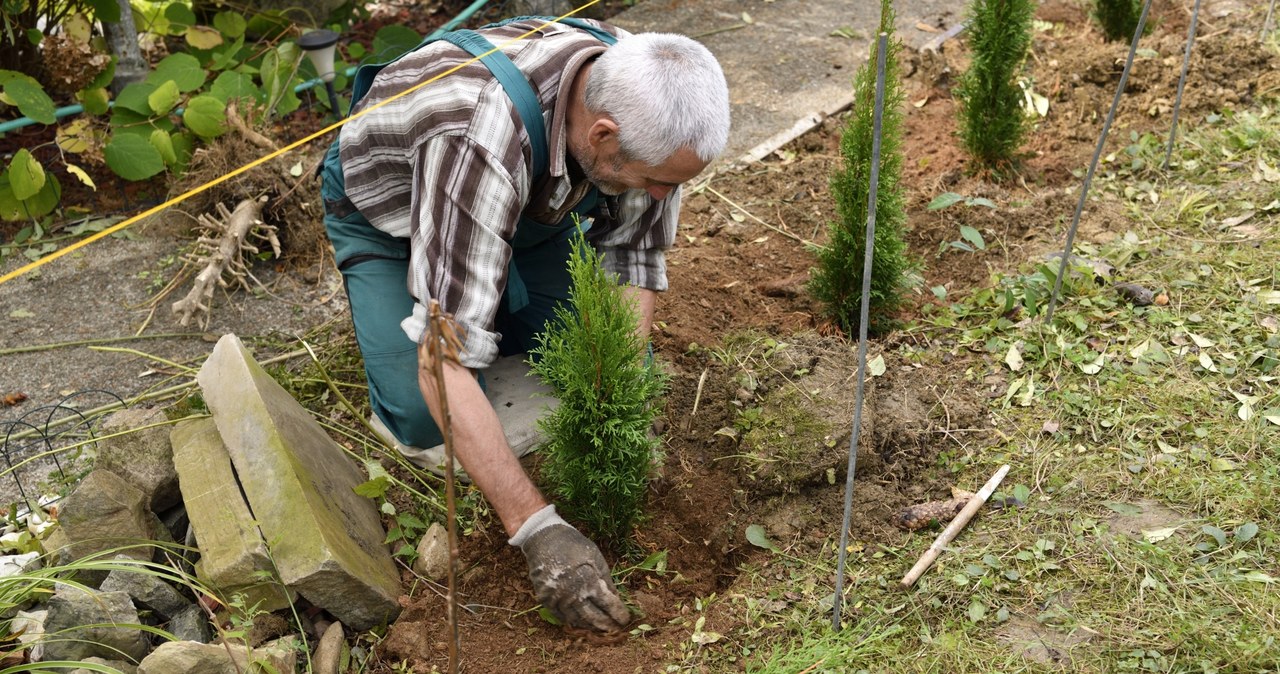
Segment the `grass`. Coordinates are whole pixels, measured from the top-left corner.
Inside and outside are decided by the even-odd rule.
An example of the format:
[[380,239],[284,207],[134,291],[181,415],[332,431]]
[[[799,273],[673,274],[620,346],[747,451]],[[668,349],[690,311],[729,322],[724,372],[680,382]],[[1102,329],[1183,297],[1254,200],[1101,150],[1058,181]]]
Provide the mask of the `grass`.
[[844,631],[830,633],[831,571],[812,564],[835,559],[834,539],[816,556],[773,555],[747,569],[709,615],[733,616],[742,624],[713,645],[686,652],[673,671],[830,672],[1280,672],[1280,549],[1280,385],[1280,242],[1275,229],[1280,210],[1280,125],[1275,112],[1262,107],[1217,118],[1185,134],[1168,175],[1155,172],[1164,152],[1160,139],[1136,137],[1104,165],[1091,200],[1112,202],[1128,216],[1128,229],[1107,242],[1081,243],[1075,253],[1116,266],[1118,279],[1168,293],[1167,306],[1135,307],[1084,268],[1075,269],[1052,326],[1040,320],[1055,269],[1033,265],[994,278],[992,285],[929,315],[911,329],[912,352],[885,355],[941,368],[944,356],[962,364],[976,388],[1000,379],[990,411],[998,437],[986,447],[974,443],[948,453],[939,470],[954,470],[957,485],[978,485],[1005,461],[1013,467],[1000,491],[1025,495],[1024,506],[983,510],[911,592],[896,589],[898,579],[933,539],[931,534],[916,534],[902,547],[856,543],[850,553]]

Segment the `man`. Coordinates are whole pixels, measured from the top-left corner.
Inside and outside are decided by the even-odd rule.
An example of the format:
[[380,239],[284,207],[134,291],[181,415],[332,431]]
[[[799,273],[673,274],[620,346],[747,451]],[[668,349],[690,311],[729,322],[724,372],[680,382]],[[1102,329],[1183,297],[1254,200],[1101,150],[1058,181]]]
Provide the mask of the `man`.
[[[597,547],[559,517],[524,472],[506,439],[477,375],[500,355],[526,352],[567,293],[569,240],[582,220],[591,224],[586,236],[637,303],[640,330],[647,338],[657,291],[666,290],[664,251],[674,242],[679,206],[679,185],[697,176],[725,147],[729,125],[728,90],[716,59],[696,41],[675,35],[629,33],[589,20],[564,26],[527,18],[475,31],[461,31],[417,49],[379,71],[356,107],[366,109],[442,72],[448,75],[345,124],[323,167],[326,221],[347,286],[357,338],[365,363],[375,424],[401,452],[423,465],[439,462],[421,449],[441,443],[437,387],[427,353],[416,348],[425,333],[428,303],[434,298],[461,326],[464,350],[458,362],[443,363],[457,460],[493,506],[511,540],[524,551],[538,599],[568,625],[613,632],[631,620]],[[501,51],[474,62],[495,44]]]

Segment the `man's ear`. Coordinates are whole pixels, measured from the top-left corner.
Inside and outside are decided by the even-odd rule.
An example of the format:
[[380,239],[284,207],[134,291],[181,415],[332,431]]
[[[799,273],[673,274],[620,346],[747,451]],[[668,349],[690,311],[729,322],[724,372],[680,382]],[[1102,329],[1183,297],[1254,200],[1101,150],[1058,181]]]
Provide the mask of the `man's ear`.
[[619,128],[616,122],[608,117],[602,116],[595,121],[589,129],[587,139],[589,144],[595,148],[600,148],[602,144],[612,143],[616,145],[618,140],[618,132]]

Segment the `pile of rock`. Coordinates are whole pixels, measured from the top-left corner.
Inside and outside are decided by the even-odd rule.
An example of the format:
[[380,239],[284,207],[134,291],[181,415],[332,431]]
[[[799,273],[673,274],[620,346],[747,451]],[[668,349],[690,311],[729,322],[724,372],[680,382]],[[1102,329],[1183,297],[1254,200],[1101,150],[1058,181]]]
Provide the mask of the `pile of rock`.
[[[342,642],[341,624],[360,631],[391,622],[399,615],[399,576],[384,542],[385,534],[375,504],[352,490],[365,479],[363,473],[302,407],[257,364],[236,337],[228,334],[220,340],[197,378],[212,416],[172,423],[157,409],[132,409],[116,413],[103,423],[94,468],[56,508],[57,526],[43,543],[51,567],[40,573],[37,553],[0,558],[0,576],[9,576],[10,588],[39,585],[47,589],[1,615],[11,633],[21,633],[27,662],[67,661],[106,664],[127,673],[222,672],[248,671],[247,663],[263,661],[279,672],[294,672],[302,644],[294,635],[260,643],[244,639],[230,640],[211,628],[212,603],[206,593],[262,613],[285,608],[300,597],[339,620],[323,634],[328,651],[311,658],[317,673],[320,659],[335,661]],[[21,592],[3,592],[0,601],[17,596]]]

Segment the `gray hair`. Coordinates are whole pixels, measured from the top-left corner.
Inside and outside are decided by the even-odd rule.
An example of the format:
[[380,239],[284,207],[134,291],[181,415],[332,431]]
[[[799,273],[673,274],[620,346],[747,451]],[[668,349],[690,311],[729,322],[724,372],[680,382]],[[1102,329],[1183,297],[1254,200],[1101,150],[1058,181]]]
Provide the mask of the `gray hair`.
[[682,148],[689,148],[701,161],[710,162],[722,153],[728,140],[730,117],[727,84],[717,60],[702,44],[682,35],[659,33],[641,33],[622,38],[599,57],[592,68],[585,90],[585,106],[592,113],[609,115],[618,125],[620,150],[625,157],[654,166],[661,164]]

